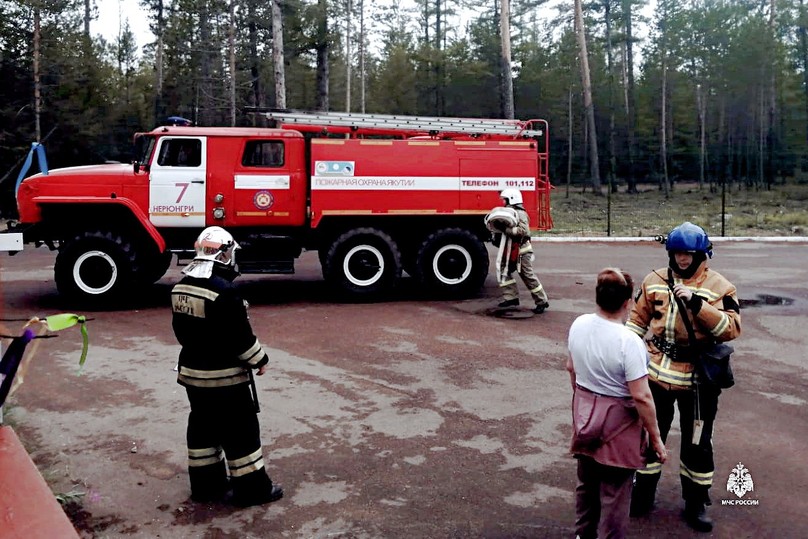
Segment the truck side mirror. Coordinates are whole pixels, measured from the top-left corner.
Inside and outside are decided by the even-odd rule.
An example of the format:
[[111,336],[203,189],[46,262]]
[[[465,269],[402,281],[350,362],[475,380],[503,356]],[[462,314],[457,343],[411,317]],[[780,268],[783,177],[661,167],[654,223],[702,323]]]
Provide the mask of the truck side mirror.
[[140,173],[141,172],[149,172],[150,170],[150,165],[146,164],[141,164],[140,162],[136,161],[134,162],[133,163],[133,170],[136,175]]

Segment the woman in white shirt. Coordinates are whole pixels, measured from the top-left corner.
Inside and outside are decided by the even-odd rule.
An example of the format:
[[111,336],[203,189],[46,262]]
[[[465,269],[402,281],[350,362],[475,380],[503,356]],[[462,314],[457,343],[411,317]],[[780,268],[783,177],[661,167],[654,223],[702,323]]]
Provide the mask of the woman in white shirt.
[[580,316],[571,325],[568,338],[569,357],[566,367],[569,372],[573,391],[573,438],[571,451],[578,461],[576,496],[576,532],[579,538],[625,538],[628,523],[632,481],[636,470],[645,466],[649,436],[653,456],[663,462],[668,458],[656,419],[654,403],[648,383],[646,348],[641,338],[624,326],[632,304],[633,282],[630,275],[617,268],[607,268],[598,273],[596,289],[597,312]]

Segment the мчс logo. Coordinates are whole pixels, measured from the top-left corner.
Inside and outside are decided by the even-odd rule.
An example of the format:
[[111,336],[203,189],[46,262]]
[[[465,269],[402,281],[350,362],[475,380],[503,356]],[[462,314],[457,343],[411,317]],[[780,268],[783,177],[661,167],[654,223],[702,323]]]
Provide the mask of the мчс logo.
[[754,484],[750,471],[740,462],[733,469],[729,476],[727,483],[727,491],[734,493],[739,499],[737,500],[722,500],[722,505],[758,505],[760,501],[755,499],[743,500],[740,499],[748,493],[754,491]]
[[739,463],[730,474],[727,484],[727,490],[734,493],[738,498],[742,498],[746,493],[754,490],[754,483],[748,469],[739,462]]

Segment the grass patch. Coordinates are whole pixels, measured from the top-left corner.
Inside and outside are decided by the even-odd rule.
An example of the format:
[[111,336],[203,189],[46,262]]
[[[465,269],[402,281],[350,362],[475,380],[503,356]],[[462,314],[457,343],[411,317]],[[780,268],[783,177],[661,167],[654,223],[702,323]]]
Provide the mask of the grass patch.
[[696,184],[679,184],[667,195],[655,187],[641,186],[641,192],[634,194],[621,192],[598,196],[589,191],[582,193],[580,188],[571,189],[568,197],[564,187],[557,188],[551,196],[551,212],[555,227],[547,234],[558,235],[642,237],[666,234],[675,226],[685,221],[690,221],[703,227],[712,236],[800,236],[808,233],[808,186],[794,182],[767,190],[734,185],[727,188],[726,193],[711,192],[706,185],[700,190]]

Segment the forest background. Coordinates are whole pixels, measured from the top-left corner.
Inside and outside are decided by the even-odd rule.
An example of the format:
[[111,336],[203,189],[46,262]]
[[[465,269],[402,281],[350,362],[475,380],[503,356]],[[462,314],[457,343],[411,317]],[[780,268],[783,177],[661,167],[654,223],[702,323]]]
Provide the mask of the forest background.
[[549,122],[553,211],[557,232],[641,234],[656,233],[686,217],[719,234],[801,234],[808,223],[804,200],[808,200],[808,13],[803,0],[658,0],[649,18],[646,0],[576,0],[547,9],[544,0],[139,0],[140,15],[148,19],[155,40],[140,48],[127,23],[111,41],[89,32],[97,13],[93,0],[0,0],[0,212],[13,218],[13,183],[33,141],[43,141],[51,168],[111,161],[130,162],[132,133],[151,129],[175,114],[201,125],[261,125],[261,117],[245,112],[249,106],[435,116],[543,118]]

